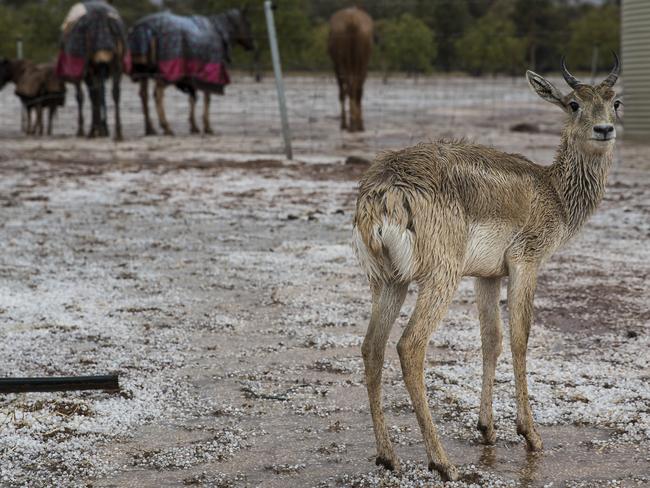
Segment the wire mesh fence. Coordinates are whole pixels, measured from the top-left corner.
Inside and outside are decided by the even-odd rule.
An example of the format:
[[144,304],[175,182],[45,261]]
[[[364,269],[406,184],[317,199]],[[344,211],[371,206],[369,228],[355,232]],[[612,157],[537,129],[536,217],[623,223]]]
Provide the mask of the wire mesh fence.
[[[434,39],[436,56],[429,56],[430,66],[416,66],[407,73],[387,61],[386,22],[408,14],[414,18],[421,14],[423,1],[373,2],[369,11],[386,16],[376,21],[376,28],[380,33],[376,41],[369,75],[365,85],[363,104],[365,133],[349,134],[339,129],[340,110],[337,84],[327,56],[327,16],[347,2],[323,1],[306,3],[311,7],[311,24],[298,11],[301,2],[279,2],[278,10],[285,13],[276,17],[285,81],[289,119],[295,151],[306,155],[358,150],[373,151],[445,137],[474,139],[499,146],[514,126],[543,133],[557,132],[561,114],[556,109],[538,99],[527,86],[521,59],[492,69],[490,63],[478,71],[482,74],[461,72],[456,65],[447,73],[440,65],[446,45]],[[255,79],[253,57],[239,49],[234,49],[232,81],[224,96],[213,96],[210,111],[214,136],[223,150],[242,152],[280,154],[283,149],[276,91],[268,59],[264,55],[257,67],[263,74],[261,81]],[[122,80],[121,112],[124,137],[128,139],[144,137],[144,119],[137,85],[126,76]],[[21,129],[22,107],[9,86],[0,93],[0,139],[26,137]],[[189,137],[189,101],[187,95],[172,87],[165,90],[165,105],[168,120],[177,137]],[[66,105],[59,108],[54,124],[54,137],[73,137],[77,131],[77,108],[72,85],[68,85]],[[267,32],[260,18],[262,10],[260,1],[253,9],[255,39],[262,52],[268,52]],[[464,34],[453,27],[448,28],[449,45],[456,45]],[[112,126],[113,110],[110,89],[106,89],[108,118]],[[523,37],[506,30],[493,35],[523,41]],[[154,102],[150,99],[149,108],[154,125],[158,126]],[[197,124],[201,127],[202,104],[199,97],[196,114]],[[84,110],[87,125],[91,117],[87,96]],[[533,157],[549,155],[546,148],[538,154],[532,143]],[[467,1],[470,8],[479,9],[481,1]],[[304,42],[310,43],[308,48],[300,50],[291,47]],[[29,45],[24,45],[25,57],[30,58]],[[552,34],[541,32],[540,39],[549,38]],[[431,4],[444,5],[446,0],[436,0]],[[190,3],[169,2],[187,7]],[[560,78],[550,77],[561,86]]]
[[[285,77],[287,105],[294,149],[300,154],[322,154],[345,150],[365,149],[375,151],[446,137],[479,139],[484,143],[498,145],[513,126],[529,123],[531,131],[559,128],[560,112],[537,98],[530,90],[523,77],[476,78],[438,75],[414,78],[396,74],[385,82],[381,76],[371,75],[366,83],[363,104],[365,133],[351,134],[340,130],[340,112],[337,84],[332,74],[290,74]],[[246,74],[234,73],[232,85],[228,87],[224,96],[212,97],[210,112],[215,139],[225,151],[282,154],[283,147],[274,80],[271,75],[264,76],[261,82]],[[144,121],[137,84],[125,78],[122,82],[121,112],[124,137],[128,139],[144,137]],[[21,128],[21,103],[9,89],[0,93],[0,138],[26,138]],[[189,137],[189,103],[187,95],[171,87],[165,92],[165,103],[168,120],[177,137]],[[77,109],[73,90],[69,86],[64,107],[60,107],[53,125],[53,137],[73,137],[77,131]],[[108,96],[108,120],[111,127],[113,119],[113,104]],[[197,122],[200,128],[202,104],[197,102]],[[89,119],[89,108],[86,102],[86,127]],[[150,107],[152,118],[156,120],[155,111]]]

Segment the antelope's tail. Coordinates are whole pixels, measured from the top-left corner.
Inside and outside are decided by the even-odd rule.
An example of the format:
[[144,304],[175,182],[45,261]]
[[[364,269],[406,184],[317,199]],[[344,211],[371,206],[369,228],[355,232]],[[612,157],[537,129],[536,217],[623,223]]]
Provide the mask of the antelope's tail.
[[392,281],[407,282],[413,280],[414,270],[414,235],[411,208],[408,201],[408,196],[399,190],[391,189],[380,194],[359,196],[353,230],[353,246],[360,264],[371,282],[379,283]]

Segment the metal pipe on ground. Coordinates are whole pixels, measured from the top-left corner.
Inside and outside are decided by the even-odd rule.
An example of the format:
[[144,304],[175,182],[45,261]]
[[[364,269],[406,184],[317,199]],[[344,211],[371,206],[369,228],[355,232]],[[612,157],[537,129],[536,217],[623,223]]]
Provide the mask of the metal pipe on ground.
[[97,376],[48,377],[30,377],[0,378],[0,394],[31,392],[75,391],[86,390],[95,390],[116,391],[120,390],[118,375],[101,375]]

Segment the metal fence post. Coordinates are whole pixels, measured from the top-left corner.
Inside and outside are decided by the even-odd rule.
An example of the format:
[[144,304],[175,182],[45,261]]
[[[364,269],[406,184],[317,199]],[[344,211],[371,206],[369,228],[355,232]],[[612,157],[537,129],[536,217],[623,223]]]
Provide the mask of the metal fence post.
[[19,61],[23,59],[23,40],[20,36],[16,38],[16,57]]
[[285,154],[289,160],[293,159],[290,130],[287,113],[285,95],[281,69],[280,56],[277,41],[273,12],[272,0],[265,0],[264,7],[271,53],[278,97],[279,107],[281,119],[285,150]]

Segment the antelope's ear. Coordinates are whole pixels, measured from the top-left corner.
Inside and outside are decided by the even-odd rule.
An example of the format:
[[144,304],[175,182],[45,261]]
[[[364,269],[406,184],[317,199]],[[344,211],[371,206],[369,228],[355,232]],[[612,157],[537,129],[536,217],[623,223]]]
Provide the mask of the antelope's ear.
[[543,99],[560,107],[564,110],[567,110],[563,100],[564,98],[561,92],[550,82],[541,76],[529,70],[526,73],[526,79],[533,90]]

